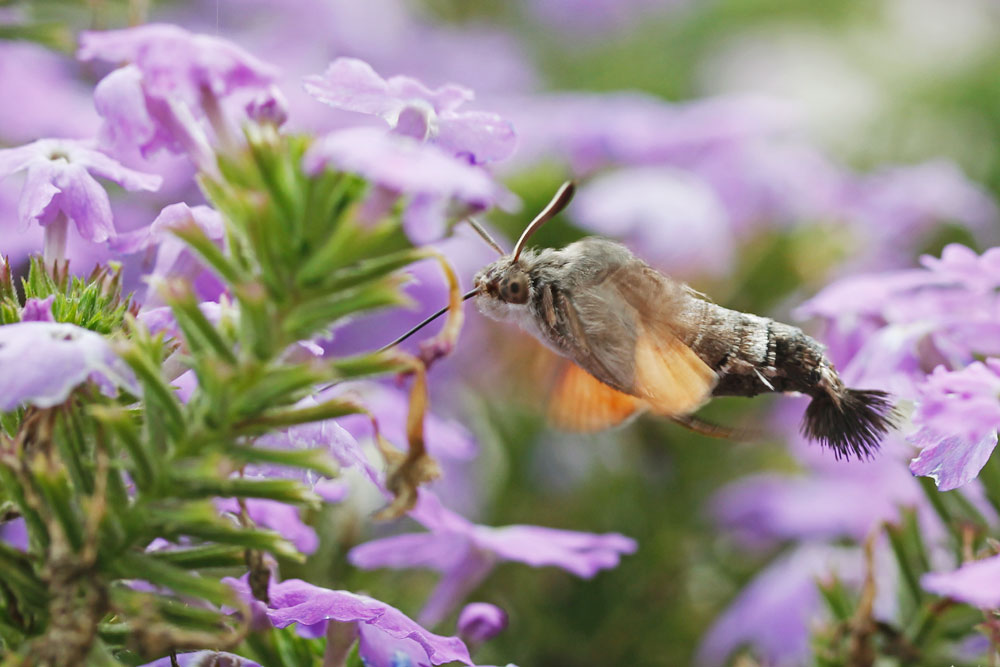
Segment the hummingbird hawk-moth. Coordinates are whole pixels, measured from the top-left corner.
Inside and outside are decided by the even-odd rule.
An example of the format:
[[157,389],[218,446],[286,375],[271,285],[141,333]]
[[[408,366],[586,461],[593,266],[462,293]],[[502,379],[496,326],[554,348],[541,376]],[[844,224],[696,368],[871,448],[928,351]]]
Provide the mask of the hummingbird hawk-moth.
[[574,185],[566,182],[543,211],[525,228],[512,253],[506,254],[476,222],[471,224],[503,256],[477,273],[473,290],[466,294],[488,318],[514,321],[567,361],[552,390],[548,415],[557,426],[570,430],[594,431],[614,426],[645,410],[670,417],[686,425],[704,424],[689,415],[715,396],[752,396],[772,392],[798,392],[811,396],[801,429],[806,436],[832,449],[836,456],[870,457],[894,422],[896,414],[886,391],[848,389],[825,354],[823,346],[798,328],[768,318],[727,309],[649,266],[618,242],[590,236],[560,249],[527,250],[525,243],[538,228],[564,208],[573,196]]

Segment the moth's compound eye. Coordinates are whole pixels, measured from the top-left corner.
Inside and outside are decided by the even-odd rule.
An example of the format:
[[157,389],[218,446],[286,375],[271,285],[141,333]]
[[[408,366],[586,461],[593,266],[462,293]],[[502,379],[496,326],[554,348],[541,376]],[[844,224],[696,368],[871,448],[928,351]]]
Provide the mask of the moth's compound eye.
[[529,293],[527,281],[525,276],[521,275],[504,279],[500,284],[499,291],[502,300],[509,303],[520,304],[528,303]]

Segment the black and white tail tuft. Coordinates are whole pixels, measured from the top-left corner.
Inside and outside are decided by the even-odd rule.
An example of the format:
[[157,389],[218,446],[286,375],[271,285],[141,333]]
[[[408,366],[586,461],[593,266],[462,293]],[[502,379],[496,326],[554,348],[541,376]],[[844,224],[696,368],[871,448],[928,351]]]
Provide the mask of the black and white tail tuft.
[[881,441],[887,432],[896,426],[898,415],[886,391],[845,389],[834,395],[826,392],[816,393],[806,410],[802,428],[803,434],[832,449],[837,459],[844,458],[870,459],[878,449]]

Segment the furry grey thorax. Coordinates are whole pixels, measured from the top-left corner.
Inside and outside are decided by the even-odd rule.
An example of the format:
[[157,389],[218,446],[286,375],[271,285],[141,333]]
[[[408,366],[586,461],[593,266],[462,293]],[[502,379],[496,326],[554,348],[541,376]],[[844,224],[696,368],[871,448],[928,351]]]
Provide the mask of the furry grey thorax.
[[[482,290],[475,300],[479,312],[494,320],[514,322],[558,353],[572,357],[575,348],[562,313],[564,300],[579,300],[587,288],[600,284],[607,275],[635,259],[631,252],[623,245],[603,238],[589,237],[560,249],[524,250],[516,261],[508,255],[485,267],[474,277],[474,286]],[[527,276],[528,296],[524,304],[510,303],[501,298],[500,288],[504,281],[520,274]]]

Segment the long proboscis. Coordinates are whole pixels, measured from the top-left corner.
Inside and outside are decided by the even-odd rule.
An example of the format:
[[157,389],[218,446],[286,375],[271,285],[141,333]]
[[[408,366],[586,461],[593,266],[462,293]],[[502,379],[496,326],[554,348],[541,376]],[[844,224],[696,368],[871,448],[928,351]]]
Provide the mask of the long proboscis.
[[[412,328],[390,343],[379,349],[378,352],[383,352],[393,347],[406,340],[432,322],[449,311],[450,306],[446,306],[427,318],[417,325]],[[479,289],[477,288],[468,292],[462,296],[462,302],[475,296],[479,293]]]
[[575,192],[575,184],[571,181],[566,181],[557,191],[549,203],[529,224],[522,233],[513,252],[513,260],[517,261],[527,241],[541,226],[566,208],[572,199]]

